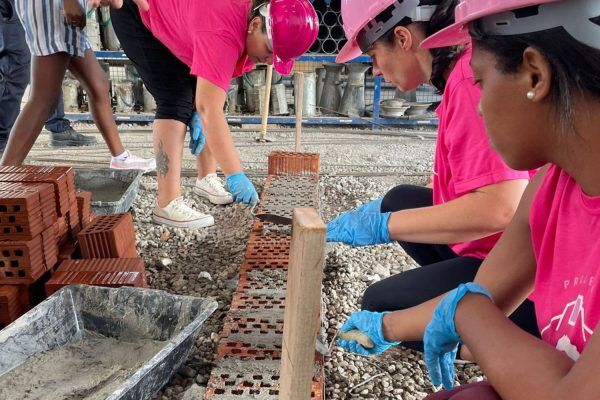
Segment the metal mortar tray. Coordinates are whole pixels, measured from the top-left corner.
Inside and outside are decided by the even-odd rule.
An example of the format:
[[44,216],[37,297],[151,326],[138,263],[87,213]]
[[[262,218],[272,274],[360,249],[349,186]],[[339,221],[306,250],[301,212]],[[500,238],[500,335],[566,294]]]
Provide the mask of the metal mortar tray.
[[143,171],[137,170],[84,169],[75,169],[75,185],[77,189],[92,192],[92,200],[91,204],[93,212],[98,215],[123,213],[128,211],[131,207],[137,196]]
[[165,342],[156,354],[128,377],[105,399],[110,400],[140,400],[151,399],[169,380],[185,361],[193,345],[200,328],[206,320],[217,309],[217,302],[212,299],[173,295],[163,291],[126,287],[115,289],[81,285],[73,285],[62,289],[18,319],[0,332],[0,375],[17,367],[33,355],[69,345],[81,339],[84,331],[96,333],[106,337],[125,338],[129,341],[147,339]]

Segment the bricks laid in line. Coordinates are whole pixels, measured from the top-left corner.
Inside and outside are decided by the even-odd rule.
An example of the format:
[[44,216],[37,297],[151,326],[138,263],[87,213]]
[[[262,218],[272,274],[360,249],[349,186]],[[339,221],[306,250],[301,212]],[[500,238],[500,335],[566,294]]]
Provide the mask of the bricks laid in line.
[[136,246],[136,239],[132,216],[128,213],[123,214],[105,215],[98,217],[89,225],[79,233],[78,237],[82,258],[133,258],[138,256]]
[[[214,366],[207,387],[205,399],[214,400],[257,397],[268,399],[277,399],[279,394],[278,384],[283,335],[283,319],[285,303],[285,288],[291,241],[291,227],[265,222],[255,219],[249,238],[244,260],[241,266],[238,285],[221,332]],[[273,152],[269,158],[269,176],[265,183],[257,213],[268,212],[291,218],[293,207],[318,207],[318,187],[319,157],[315,154]],[[315,374],[312,387],[311,398],[322,399],[324,378],[322,357],[318,352],[315,356]]]

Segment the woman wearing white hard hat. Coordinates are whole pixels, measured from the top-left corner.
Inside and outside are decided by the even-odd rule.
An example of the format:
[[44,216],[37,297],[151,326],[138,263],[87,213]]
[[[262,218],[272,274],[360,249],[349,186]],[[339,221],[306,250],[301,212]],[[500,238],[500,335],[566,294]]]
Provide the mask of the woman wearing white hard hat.
[[[404,91],[412,90],[424,83],[432,83],[442,94],[442,102],[438,108],[439,126],[435,155],[433,188],[410,185],[401,185],[389,191],[383,198],[341,215],[328,224],[327,240],[356,245],[368,245],[397,241],[421,267],[385,279],[369,287],[363,295],[362,309],[372,311],[390,311],[408,308],[424,302],[473,279],[482,263],[511,219],[530,177],[530,172],[510,169],[492,148],[486,135],[483,122],[476,109],[482,91],[475,84],[469,63],[471,56],[471,46],[453,46],[431,51],[418,47],[424,39],[454,22],[454,10],[457,0],[376,0],[366,5],[360,0],[345,0],[342,4],[342,14],[348,42],[337,59],[342,63],[365,53],[372,57],[374,73]],[[532,301],[526,301],[511,318],[527,332],[538,335]],[[403,344],[413,349],[422,350],[422,342]]]
[[[277,71],[283,74],[289,74],[296,58],[303,54],[313,43],[318,33],[318,18],[309,0],[208,0],[178,1],[148,0],[147,10],[139,10],[133,0],[125,0],[122,8],[111,11],[112,22],[125,52],[136,67],[145,85],[155,98],[157,106],[153,131],[154,147],[157,163],[158,196],[153,215],[154,222],[178,227],[197,228],[214,224],[213,217],[196,211],[184,202],[181,196],[180,176],[186,125],[190,124],[192,154],[197,155],[198,177],[194,191],[215,204],[226,204],[234,201],[255,204],[259,201],[254,186],[243,172],[223,110],[231,79],[253,68],[254,63],[272,63]],[[230,195],[216,174],[217,163],[225,173]]]
[[[600,366],[600,334],[595,332],[600,321],[600,267],[600,160],[600,2],[596,0],[507,0],[500,2],[465,0],[457,7],[455,24],[424,42],[423,47],[448,46],[473,41],[472,65],[478,84],[483,88],[480,107],[491,141],[508,165],[521,171],[545,166],[528,186],[514,218],[500,241],[485,261],[473,283],[462,285],[444,296],[411,309],[388,314],[360,312],[351,317],[344,329],[360,329],[376,339],[380,352],[399,341],[424,337],[426,363],[433,383],[449,389],[454,385],[454,360],[458,343],[467,345],[489,382],[475,386],[469,385],[429,396],[428,400],[567,399],[600,399],[600,382],[596,376]],[[505,316],[532,293],[543,340],[536,339],[516,328]],[[360,345],[344,342],[347,348]]]

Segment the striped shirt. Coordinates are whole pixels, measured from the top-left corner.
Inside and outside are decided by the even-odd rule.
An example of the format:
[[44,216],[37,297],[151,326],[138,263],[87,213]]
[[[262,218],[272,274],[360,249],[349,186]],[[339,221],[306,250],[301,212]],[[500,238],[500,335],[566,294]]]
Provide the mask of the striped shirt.
[[[15,8],[26,33],[26,40],[33,56],[45,56],[61,52],[66,52],[72,56],[83,57],[86,50],[90,48],[89,41],[85,31],[69,25],[66,22],[61,0],[15,0]],[[87,6],[87,0],[78,0],[84,11]]]

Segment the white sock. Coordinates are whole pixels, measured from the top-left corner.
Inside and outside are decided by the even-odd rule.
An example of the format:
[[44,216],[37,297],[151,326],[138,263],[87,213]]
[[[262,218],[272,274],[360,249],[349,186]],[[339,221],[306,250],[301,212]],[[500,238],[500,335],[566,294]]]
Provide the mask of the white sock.
[[117,156],[113,157],[116,161],[124,161],[130,155],[127,149],[123,153]]

